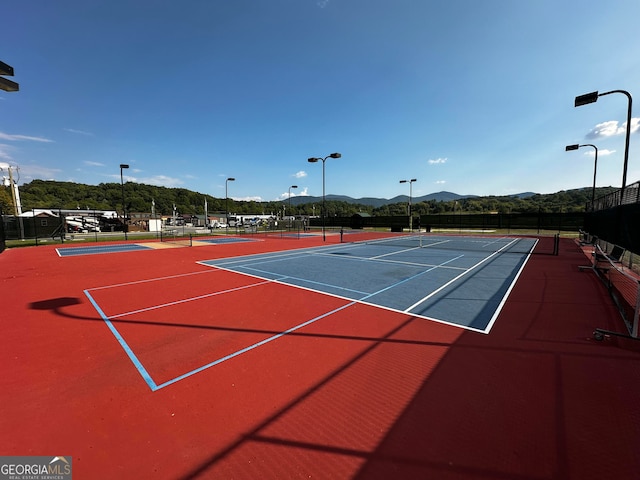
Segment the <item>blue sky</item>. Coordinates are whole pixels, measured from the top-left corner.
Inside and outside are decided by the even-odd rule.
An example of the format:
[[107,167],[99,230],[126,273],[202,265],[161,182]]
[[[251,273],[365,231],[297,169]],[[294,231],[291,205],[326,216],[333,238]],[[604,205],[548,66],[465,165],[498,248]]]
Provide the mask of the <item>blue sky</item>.
[[[290,185],[298,185],[291,195],[322,195],[322,163],[310,164],[307,159],[340,151],[342,158],[326,160],[326,194],[389,198],[410,192],[400,179],[417,178],[411,189],[414,197],[444,190],[461,194],[505,195],[529,191],[548,193],[593,185],[593,148],[564,152],[565,144],[592,143],[599,147],[597,186],[621,186],[627,99],[622,93],[602,97],[594,104],[574,108],[574,96],[593,91],[626,90],[640,98],[640,3],[636,0],[589,1],[581,0],[264,0],[24,0],[2,6],[3,38],[0,60],[14,67],[20,92],[0,92],[0,168],[19,167],[21,185],[37,178],[93,184],[120,181],[119,163],[130,164],[124,180],[193,190],[220,198],[225,196],[225,178],[236,177],[229,185],[229,197],[267,201],[287,198]],[[634,111],[627,184],[640,180],[639,116]]]

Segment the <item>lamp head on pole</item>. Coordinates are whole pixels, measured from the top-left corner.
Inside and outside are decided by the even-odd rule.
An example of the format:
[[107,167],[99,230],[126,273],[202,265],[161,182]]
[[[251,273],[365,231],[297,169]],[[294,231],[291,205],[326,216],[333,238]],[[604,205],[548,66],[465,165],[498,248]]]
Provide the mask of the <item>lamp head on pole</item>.
[[339,153],[333,153],[328,156],[331,158],[341,158],[341,154]]
[[599,96],[598,91],[594,91],[596,92],[592,92],[575,97],[575,102],[574,106],[576,107],[596,102]]
[[308,159],[308,162],[313,163],[315,163],[321,160],[322,159],[315,157],[313,157]]
[[129,167],[129,165],[127,164],[120,164],[120,169],[128,169]]
[[579,144],[575,144],[571,145],[567,145],[565,148],[565,151],[569,151],[576,150],[579,148]]

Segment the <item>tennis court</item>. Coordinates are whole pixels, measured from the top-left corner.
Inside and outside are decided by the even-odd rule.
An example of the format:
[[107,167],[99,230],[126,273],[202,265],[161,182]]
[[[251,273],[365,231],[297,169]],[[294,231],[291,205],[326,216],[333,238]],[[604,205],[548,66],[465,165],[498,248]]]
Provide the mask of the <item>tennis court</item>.
[[206,265],[372,305],[482,332],[487,333],[530,254],[534,250],[537,240],[516,238],[436,237],[412,235],[387,238],[381,237],[370,240],[308,250],[200,262]]
[[636,346],[617,338],[592,339],[594,327],[617,328],[621,318],[606,290],[590,271],[580,272],[586,256],[571,239],[563,239],[559,255],[553,256],[551,238],[394,235],[391,239],[353,234],[337,235],[284,238],[246,236],[244,241],[165,248],[62,256],[55,245],[7,250],[0,257],[0,279],[5,300],[0,347],[3,374],[0,378],[0,451],[5,455],[64,455],[71,460],[76,478],[126,478],[198,479],[221,478],[335,478],[342,479],[433,478],[451,479],[502,478],[570,479],[631,478],[639,469],[640,358]]
[[[480,332],[488,333],[537,241],[532,239],[495,238],[485,239],[446,237],[401,236],[388,238],[381,237],[368,242],[202,261],[198,263],[216,269],[85,289],[84,293],[111,331],[151,390],[163,388],[272,342],[360,303]],[[199,332],[191,338],[183,336],[182,341],[205,345],[224,343],[216,348],[207,348],[206,354],[176,354],[174,342],[167,340],[167,335],[183,330],[176,318],[200,318],[207,309],[217,309],[220,313],[209,326],[216,327],[205,334]],[[136,334],[142,324],[172,325],[160,334],[164,346],[151,353],[147,353],[148,333],[144,332],[144,340],[138,342]],[[270,298],[298,297],[302,304],[319,304],[317,309],[293,307],[290,299],[283,312]],[[242,319],[238,319],[234,305],[242,306]],[[333,297],[313,302],[306,298]],[[165,365],[164,358],[171,358],[171,365]],[[239,329],[234,336],[230,328]]]

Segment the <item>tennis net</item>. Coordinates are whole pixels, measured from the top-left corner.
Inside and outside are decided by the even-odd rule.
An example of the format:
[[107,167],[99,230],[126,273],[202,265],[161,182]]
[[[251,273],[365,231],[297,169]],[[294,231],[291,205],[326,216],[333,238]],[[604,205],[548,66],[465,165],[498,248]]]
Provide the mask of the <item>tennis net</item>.
[[160,238],[161,242],[166,242],[181,246],[192,246],[192,234],[181,234],[176,230],[165,230],[160,232]]
[[638,336],[638,324],[640,313],[640,278],[631,270],[625,267],[618,261],[614,259],[608,254],[596,243],[593,258],[593,269],[605,284],[612,298],[616,304],[622,316],[630,335],[636,339]]
[[346,242],[361,243],[365,244],[403,248],[424,248],[436,250],[479,251],[490,254],[496,252],[526,254],[532,253],[556,255],[558,251],[558,236],[550,237],[515,236],[488,236],[456,235],[446,236],[427,233],[416,233],[406,234],[402,233],[372,232],[365,231],[361,232],[351,231],[343,237]]

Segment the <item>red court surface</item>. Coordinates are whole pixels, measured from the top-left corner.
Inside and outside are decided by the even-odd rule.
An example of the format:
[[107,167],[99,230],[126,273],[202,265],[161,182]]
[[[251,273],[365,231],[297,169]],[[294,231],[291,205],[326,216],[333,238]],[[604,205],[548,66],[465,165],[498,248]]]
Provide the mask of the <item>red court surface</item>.
[[[272,283],[251,288],[251,293],[240,293],[248,280],[240,275],[226,275],[221,286],[217,272],[195,262],[206,259],[322,245],[321,237],[162,249],[60,258],[50,246],[6,250],[0,257],[0,278],[3,301],[0,342],[0,455],[62,455],[73,458],[73,479],[283,479],[498,479],[531,480],[640,479],[640,342],[614,337],[598,342],[591,338],[595,327],[621,331],[625,326],[602,284],[591,272],[578,269],[590,261],[573,240],[561,239],[560,256],[532,255],[489,334],[482,334],[363,304],[348,305],[341,299]],[[144,379],[84,291],[99,304],[158,385],[176,380],[154,391]],[[327,312],[332,314],[250,350],[180,379],[182,375],[287,329],[299,319],[314,318]],[[175,303],[186,297],[200,296],[187,310],[169,304],[160,318],[152,312],[159,299]],[[229,290],[225,295],[210,295],[210,285]]]

